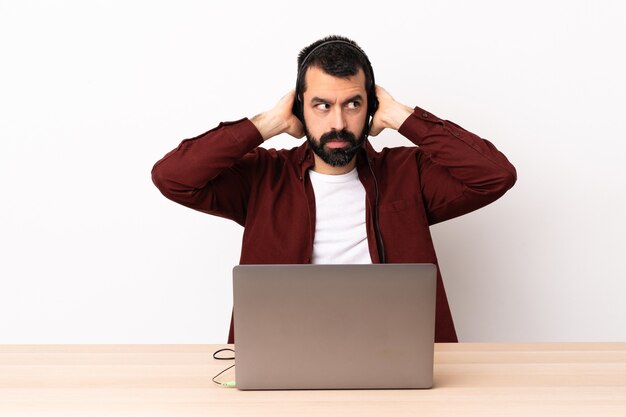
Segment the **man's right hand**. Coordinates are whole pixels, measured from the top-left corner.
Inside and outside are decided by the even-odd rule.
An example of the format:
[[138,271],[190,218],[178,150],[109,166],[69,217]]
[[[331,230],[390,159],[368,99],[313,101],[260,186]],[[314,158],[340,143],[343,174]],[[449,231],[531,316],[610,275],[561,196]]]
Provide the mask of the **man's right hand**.
[[302,124],[299,120],[292,112],[293,103],[295,96],[295,90],[292,90],[286,95],[282,97],[275,107],[268,111],[254,116],[251,120],[263,137],[264,141],[282,133],[286,133],[296,138],[302,138],[304,135],[304,130]]

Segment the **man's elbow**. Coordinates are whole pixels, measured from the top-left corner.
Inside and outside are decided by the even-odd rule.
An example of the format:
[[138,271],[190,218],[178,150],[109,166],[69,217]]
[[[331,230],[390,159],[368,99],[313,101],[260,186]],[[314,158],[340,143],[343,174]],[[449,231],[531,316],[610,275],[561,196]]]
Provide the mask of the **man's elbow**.
[[511,165],[510,169],[500,169],[491,172],[491,175],[483,178],[483,181],[476,183],[470,189],[475,195],[480,195],[483,200],[483,204],[487,204],[496,200],[506,193],[510,189],[514,186],[517,180],[517,174],[515,169]]
[[173,199],[175,193],[172,181],[168,177],[161,167],[157,163],[151,171],[151,178],[153,183],[162,194],[169,199]]
[[505,191],[511,189],[515,184],[517,180],[517,172],[515,168],[511,165],[509,169],[504,171],[503,174],[503,180],[502,178],[503,187]]

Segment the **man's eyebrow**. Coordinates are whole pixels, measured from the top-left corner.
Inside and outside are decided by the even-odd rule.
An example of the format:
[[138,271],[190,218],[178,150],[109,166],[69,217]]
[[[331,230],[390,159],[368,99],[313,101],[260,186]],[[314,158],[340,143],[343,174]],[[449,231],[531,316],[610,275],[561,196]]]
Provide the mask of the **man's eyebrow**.
[[363,101],[363,96],[362,98],[361,94],[357,94],[353,96],[352,96],[344,101],[342,104],[346,105],[345,104],[356,101]]
[[332,104],[329,100],[315,96],[311,99],[311,103],[315,103],[320,104],[318,103],[328,104]]
[[[316,104],[321,104],[319,103],[328,104],[332,104],[333,102],[323,98],[315,96],[311,99],[311,103]],[[356,101],[363,101],[363,98],[361,94],[357,94],[353,96],[352,96],[345,100],[344,100],[342,104],[345,104]]]

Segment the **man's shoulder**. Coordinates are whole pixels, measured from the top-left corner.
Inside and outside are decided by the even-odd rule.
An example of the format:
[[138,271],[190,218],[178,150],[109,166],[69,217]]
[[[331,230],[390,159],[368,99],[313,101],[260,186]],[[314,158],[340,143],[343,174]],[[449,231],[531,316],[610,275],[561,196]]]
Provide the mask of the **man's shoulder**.
[[250,154],[255,155],[259,158],[262,158],[268,160],[274,160],[278,162],[298,162],[302,157],[306,156],[306,141],[304,144],[290,148],[274,148],[258,147],[251,151]]
[[414,158],[422,152],[419,147],[415,146],[398,146],[394,147],[385,147],[380,150],[376,150],[371,147],[368,150],[368,156],[373,159],[382,162],[387,163],[391,163],[409,158]]
[[308,153],[308,148],[305,141],[303,145],[290,148],[281,148],[257,147],[244,156],[245,164],[249,166],[255,172],[258,177],[275,176],[277,172],[298,172],[301,165],[307,161]]

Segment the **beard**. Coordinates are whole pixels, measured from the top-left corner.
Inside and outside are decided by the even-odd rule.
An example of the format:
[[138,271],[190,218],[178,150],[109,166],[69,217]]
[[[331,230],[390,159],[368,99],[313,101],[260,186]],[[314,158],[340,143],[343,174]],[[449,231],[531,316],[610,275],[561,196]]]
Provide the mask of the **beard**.
[[[355,134],[345,128],[339,131],[335,130],[324,133],[318,141],[309,131],[305,124],[304,129],[308,144],[315,154],[321,158],[326,163],[334,167],[342,167],[349,164],[363,145],[367,137],[368,133],[367,125],[363,128],[361,136],[357,139]],[[324,146],[331,141],[347,142],[349,145],[341,148],[328,148]]]

